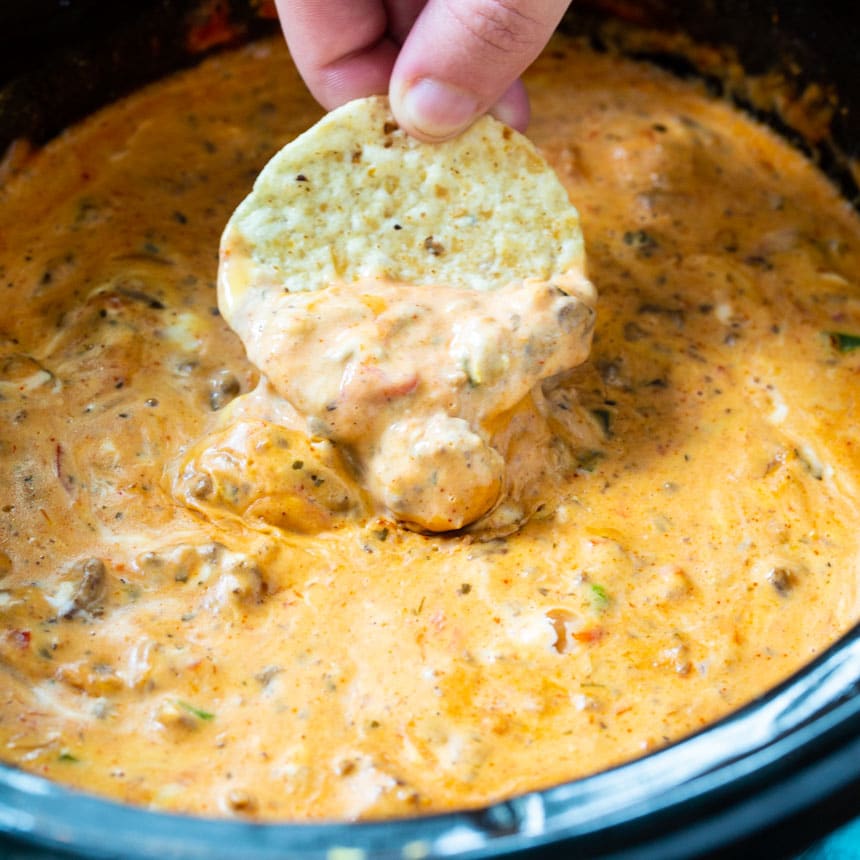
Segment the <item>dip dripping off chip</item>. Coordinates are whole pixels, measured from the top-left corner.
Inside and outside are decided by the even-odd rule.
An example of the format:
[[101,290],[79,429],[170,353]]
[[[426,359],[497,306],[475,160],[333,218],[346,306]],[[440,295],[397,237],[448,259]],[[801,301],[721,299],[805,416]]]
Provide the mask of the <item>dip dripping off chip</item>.
[[238,207],[222,236],[218,304],[272,391],[295,411],[295,428],[345,447],[365,488],[381,510],[410,526],[433,532],[456,530],[478,522],[509,531],[541,503],[525,498],[537,475],[553,473],[541,383],[578,365],[587,358],[594,322],[594,292],[584,273],[584,254],[578,214],[551,168],[526,138],[487,116],[456,140],[430,145],[411,138],[397,126],[383,97],[355,101],[331,113],[277,154],[261,172],[250,195]]

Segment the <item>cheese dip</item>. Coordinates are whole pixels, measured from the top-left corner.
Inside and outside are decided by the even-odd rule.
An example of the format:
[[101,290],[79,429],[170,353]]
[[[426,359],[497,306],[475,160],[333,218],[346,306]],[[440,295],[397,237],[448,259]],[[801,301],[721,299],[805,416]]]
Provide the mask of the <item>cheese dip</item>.
[[258,43],[161,82],[95,115],[37,153],[0,193],[0,759],[34,773],[128,803],[201,815],[280,820],[381,818],[471,807],[568,780],[647,753],[723,717],[801,667],[860,619],[860,348],[860,227],[856,214],[798,152],[693,83],[558,38],[527,74],[535,118],[529,133],[578,205],[598,304],[591,357],[542,396],[552,400],[554,472],[535,490],[532,519],[507,536],[424,535],[375,515],[352,478],[348,452],[253,407],[260,376],[216,308],[217,249],[222,227],[271,155],[320,116],[279,42]]

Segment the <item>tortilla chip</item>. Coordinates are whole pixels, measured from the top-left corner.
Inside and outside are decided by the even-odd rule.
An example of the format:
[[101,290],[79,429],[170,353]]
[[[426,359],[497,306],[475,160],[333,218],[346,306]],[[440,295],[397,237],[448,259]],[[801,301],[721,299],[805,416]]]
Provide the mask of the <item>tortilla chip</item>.
[[230,308],[248,286],[279,287],[291,291],[317,291],[333,284],[378,278],[418,285],[442,285],[487,291],[532,277],[564,286],[564,273],[576,274],[573,283],[581,284],[584,254],[578,214],[551,168],[527,138],[487,115],[458,138],[435,145],[416,141],[397,126],[385,97],[370,97],[352,102],[332,112],[274,156],[228,224],[222,239],[220,289],[228,319]]

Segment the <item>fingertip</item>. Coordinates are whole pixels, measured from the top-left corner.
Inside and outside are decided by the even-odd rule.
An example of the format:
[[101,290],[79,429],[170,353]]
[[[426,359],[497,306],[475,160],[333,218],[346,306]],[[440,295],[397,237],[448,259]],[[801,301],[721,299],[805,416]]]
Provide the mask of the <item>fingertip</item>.
[[414,81],[405,86],[392,85],[390,93],[392,110],[401,127],[416,138],[430,142],[437,142],[452,138],[467,128],[479,115],[480,107],[477,97],[465,90],[434,78],[426,77]]
[[[423,78],[406,87],[393,85],[390,94],[392,110],[400,126],[411,135],[426,142],[438,142],[452,138],[466,130],[482,113],[477,96],[447,83],[431,78]],[[521,132],[526,130],[530,117],[530,106],[526,88],[519,78],[505,92],[489,111],[492,116]]]

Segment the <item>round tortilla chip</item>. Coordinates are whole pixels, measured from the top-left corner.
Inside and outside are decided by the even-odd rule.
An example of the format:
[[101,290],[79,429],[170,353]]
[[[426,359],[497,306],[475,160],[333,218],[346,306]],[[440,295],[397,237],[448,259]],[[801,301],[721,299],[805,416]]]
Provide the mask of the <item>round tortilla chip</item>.
[[332,112],[277,153],[260,174],[250,195],[238,206],[222,237],[219,285],[222,308],[227,315],[248,286],[279,287],[291,292],[320,290],[332,284],[381,279],[419,285],[443,285],[487,292],[531,277],[564,286],[565,274],[570,272],[573,284],[581,284],[585,258],[578,214],[557,177],[530,141],[492,117],[484,116],[458,138],[434,145],[415,140],[398,127],[383,96],[358,99]]

